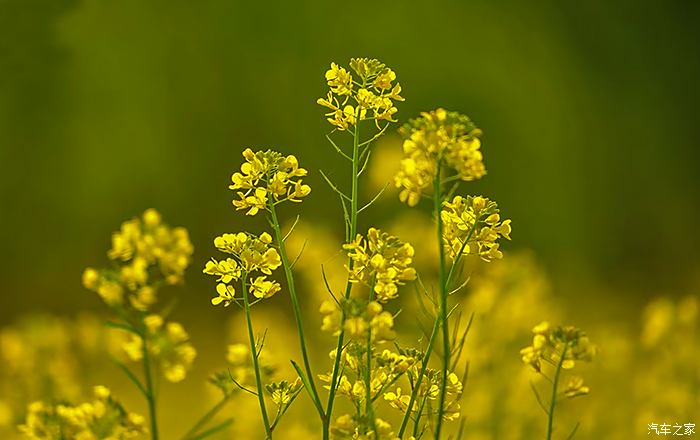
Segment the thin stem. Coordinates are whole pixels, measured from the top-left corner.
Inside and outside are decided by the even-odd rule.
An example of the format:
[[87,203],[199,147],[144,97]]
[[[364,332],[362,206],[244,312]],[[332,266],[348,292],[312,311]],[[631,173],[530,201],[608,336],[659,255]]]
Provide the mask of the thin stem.
[[441,164],[439,160],[434,181],[434,213],[437,223],[437,231],[439,258],[439,281],[440,291],[439,318],[441,322],[442,329],[443,349],[443,359],[440,391],[440,395],[438,403],[438,412],[435,430],[435,438],[439,440],[442,424],[447,388],[447,376],[451,353],[450,346],[450,337],[448,323],[448,290],[446,284],[445,255],[443,243],[443,225],[441,217],[442,197],[442,192],[440,180],[441,172]]
[[250,311],[250,305],[248,301],[247,280],[247,273],[242,277],[243,295],[244,307],[251,353],[256,381],[257,395],[266,435],[266,439],[271,440],[272,436],[270,425],[265,403],[260,369],[255,339],[253,331],[252,321]]
[[270,205],[271,222],[275,235],[282,263],[285,273],[289,292],[292,303],[297,329],[304,367],[307,375],[308,386],[305,386],[317,410],[322,421],[325,419],[325,416],[320,398],[315,384],[314,375],[311,369],[303,327],[302,316],[291,265],[289,261],[279,221],[277,215],[275,206]]
[[[352,181],[351,200],[349,235],[348,239],[353,239],[357,233],[358,204],[359,192],[359,159],[360,131],[359,127],[360,123],[360,107],[358,106],[356,112],[356,120],[353,138],[352,173],[351,177]],[[323,430],[323,439],[328,440],[330,437],[330,424],[339,377],[340,369],[340,363],[344,340],[344,329],[345,313],[344,308],[341,308],[342,312],[341,317],[341,329],[338,337],[336,351],[336,356],[333,367],[328,399],[325,415]],[[344,298],[347,300],[350,295],[352,284],[349,277],[346,286]],[[348,267],[351,271],[353,267],[353,260],[349,259]]]
[[151,436],[152,440],[158,440],[159,437],[157,423],[156,404],[150,362],[148,350],[148,342],[145,334],[141,334],[142,342],[143,355],[142,360],[144,370],[146,394],[148,405],[151,424]]
[[419,426],[420,424],[421,415],[424,409],[425,405],[427,401],[428,395],[426,394],[422,401],[417,414],[414,422],[413,437],[418,437]]
[[[365,401],[366,399],[365,410],[366,416],[369,418],[371,426],[373,430],[375,439],[379,440],[379,434],[377,431],[371,391],[371,379],[372,357],[372,329],[371,324],[368,327],[366,353],[367,358],[366,363],[366,368],[364,380],[366,391]],[[374,301],[374,279],[370,285],[369,301]]]
[[557,392],[558,384],[563,363],[565,359],[569,346],[568,341],[564,346],[561,356],[557,364],[552,385],[552,391],[548,414],[547,436],[546,437],[547,440],[551,440],[553,432],[553,428],[554,410],[556,403]]
[[234,395],[233,391],[223,397],[218,403],[214,406],[198,420],[188,432],[183,436],[183,440],[191,440],[197,433],[201,429],[228,403],[229,399]]
[[[438,331],[441,323],[441,319],[435,319],[432,330],[426,350],[422,360],[422,366],[412,392],[408,407],[409,411],[404,415],[398,437],[401,438],[406,430],[410,416],[410,410],[413,406],[416,400],[420,384],[421,384],[427,368],[429,359],[432,353],[434,343],[437,338]],[[449,292],[449,287],[463,254],[464,249],[474,233],[478,219],[478,217],[471,227],[465,240],[455,258],[451,266],[445,282],[445,290]],[[442,250],[442,236],[438,237],[439,245]]]
[[411,394],[411,397],[408,405],[408,409],[402,421],[398,436],[401,439],[406,429],[410,418],[411,412],[417,398],[420,386],[428,366],[428,360],[432,352],[434,343],[437,338],[438,330],[440,326],[440,319],[435,319],[433,327],[429,340],[428,345],[421,361],[421,367]]

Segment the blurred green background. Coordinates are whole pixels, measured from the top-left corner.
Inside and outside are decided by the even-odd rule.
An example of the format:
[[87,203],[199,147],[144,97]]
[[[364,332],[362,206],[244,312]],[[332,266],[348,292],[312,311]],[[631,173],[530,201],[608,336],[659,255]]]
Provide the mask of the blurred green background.
[[[296,155],[312,173],[313,194],[304,205],[305,215],[319,222],[327,217],[340,226],[335,197],[318,179],[317,168],[333,169],[337,157],[322,136],[330,130],[314,100],[326,92],[323,75],[331,61],[346,63],[351,56],[378,57],[396,71],[406,99],[397,113],[401,121],[439,105],[469,114],[485,132],[484,148],[489,175],[470,189],[496,199],[514,223],[513,241],[507,248],[533,248],[554,279],[557,294],[598,315],[634,308],[653,294],[688,290],[698,285],[700,198],[698,103],[700,99],[699,3],[682,1],[490,2],[486,1],[318,2],[258,2],[154,0],[0,0],[0,325],[22,313],[39,310],[73,313],[79,309],[102,309],[97,297],[82,289],[79,278],[85,265],[103,266],[111,232],[124,220],[154,206],[170,224],[188,227],[197,251],[183,301],[191,312],[210,310],[211,283],[198,272],[212,253],[211,239],[221,232],[238,230],[247,224],[232,210],[227,184],[244,147],[273,146]],[[391,199],[372,212],[375,217],[389,216],[399,203]]]

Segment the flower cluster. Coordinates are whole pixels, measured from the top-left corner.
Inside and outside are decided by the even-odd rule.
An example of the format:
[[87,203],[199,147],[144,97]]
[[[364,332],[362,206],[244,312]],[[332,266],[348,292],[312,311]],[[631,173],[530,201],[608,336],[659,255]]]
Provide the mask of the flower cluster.
[[120,403],[111,396],[111,392],[103,386],[96,386],[94,390],[94,400],[75,406],[64,404],[48,404],[41,401],[30,403],[24,424],[19,426],[20,433],[31,439],[44,440],[74,439],[81,440],[102,439],[121,440],[130,439],[138,437],[145,432],[145,419],[138,414],[127,412]]
[[397,238],[375,228],[370,228],[365,239],[362,235],[358,234],[355,240],[343,246],[352,262],[352,266],[348,268],[350,273],[350,281],[356,283],[362,283],[370,286],[376,296],[377,300],[384,303],[398,296],[398,286],[404,281],[414,280],[416,276],[416,271],[411,265],[414,253],[413,247],[408,243],[402,242]]
[[322,330],[330,332],[337,336],[340,332],[340,327],[342,322],[345,333],[353,340],[367,340],[369,330],[373,342],[391,341],[395,339],[396,335],[393,329],[394,323],[394,316],[389,312],[384,310],[379,302],[351,298],[342,302],[345,314],[345,321],[342,320],[342,312],[338,305],[333,300],[324,300],[321,305],[320,311],[323,316],[322,325]]
[[[184,379],[196,356],[196,351],[190,342],[188,334],[178,322],[165,322],[161,316],[153,314],[145,317],[144,321],[148,351],[150,356],[157,361],[164,376],[169,382],[179,382]],[[139,335],[132,335],[131,339],[124,344],[123,348],[131,360],[140,361],[143,357],[143,338]]]
[[297,158],[293,155],[285,156],[275,151],[268,150],[254,152],[248,148],[243,153],[246,162],[241,165],[240,171],[233,174],[231,179],[232,183],[229,188],[236,191],[240,200],[234,200],[233,204],[237,210],[249,210],[245,213],[252,216],[267,209],[268,204],[271,200],[275,203],[286,200],[293,202],[300,202],[302,198],[310,194],[311,190],[310,186],[302,183],[301,177],[307,176],[307,170],[299,167]]
[[[425,375],[422,381],[412,408],[408,408],[413,390],[403,393],[401,387],[397,387],[391,391],[384,392],[383,398],[394,408],[404,413],[409,412],[417,414],[419,413],[424,414],[419,402],[424,402],[427,407],[427,414],[434,415],[438,413],[438,408],[433,408],[433,406],[439,406],[438,402],[440,391],[442,372],[427,367]],[[457,375],[453,372],[448,372],[447,379],[447,387],[446,398],[443,411],[443,420],[450,421],[458,419],[461,414],[461,407],[459,402],[462,396],[463,390],[463,384]],[[422,363],[418,362],[408,371],[409,377],[412,378],[409,383],[414,384]]]
[[[214,244],[217,249],[234,257],[218,261],[214,259],[206,263],[203,273],[218,277],[216,290],[219,296],[212,299],[212,304],[217,305],[222,303],[225,307],[238,300],[235,295],[235,288],[229,283],[242,279],[255,298],[260,299],[271,297],[280,290],[280,285],[274,281],[269,281],[265,278],[281,265],[280,255],[275,248],[271,247],[272,238],[267,232],[257,236],[242,232],[235,234],[225,234],[215,238]],[[248,284],[248,275],[254,272],[263,273]]]
[[[387,349],[381,351],[372,349],[371,354],[373,362],[373,367],[370,373],[370,393],[375,399],[382,395],[392,384],[414,366],[420,363],[418,358],[402,350],[397,353]],[[352,343],[342,350],[340,359],[343,373],[339,378],[338,387],[338,394],[345,396],[357,407],[363,404],[367,396],[366,382],[363,378],[365,372],[367,348],[364,344]],[[331,378],[331,374],[319,375],[320,380],[329,384]],[[334,349],[330,354],[331,359],[335,359],[337,355]]]
[[458,254],[477,255],[485,261],[503,258],[497,241],[501,237],[510,240],[511,226],[511,220],[501,220],[497,203],[481,196],[455,196],[451,202],[444,202],[441,217],[443,224],[443,238],[445,247],[449,256],[454,259]]
[[[577,328],[569,326],[552,327],[546,320],[533,328],[533,338],[532,345],[524,348],[520,352],[523,362],[527,364],[537,372],[542,374],[544,363],[551,366],[561,365],[562,370],[571,370],[578,361],[591,362],[597,352],[596,346],[591,343],[583,331]],[[589,388],[584,385],[582,377],[572,376],[561,391],[566,397],[575,397],[581,395],[588,394]]]
[[421,117],[412,120],[401,128],[400,132],[404,138],[403,149],[405,158],[401,161],[401,167],[394,179],[395,186],[401,189],[400,200],[411,206],[415,206],[426,189],[431,187],[435,178],[442,178],[435,175],[438,169],[437,164],[443,162],[457,173],[451,177],[465,181],[476,180],[484,176],[486,172],[480,147],[481,130],[477,128],[469,118],[456,112],[449,112],[440,108],[430,112],[424,112]]
[[147,209],[141,218],[135,218],[123,223],[120,230],[112,235],[112,246],[108,253],[109,258],[119,263],[119,268],[98,270],[89,268],[84,271],[82,280],[85,287],[97,293],[109,306],[122,306],[125,302],[125,297],[133,308],[140,311],[147,311],[156,301],[156,286],[162,283],[175,284],[182,282],[186,268],[190,264],[193,248],[186,229],[180,227],[172,228],[163,223],[160,215],[155,209]]
[[[375,59],[359,58],[351,58],[350,67],[355,73],[355,77],[351,72],[335,63],[331,63],[331,68],[326,72],[325,77],[330,90],[325,98],[319,98],[316,103],[330,110],[326,115],[329,122],[340,130],[347,130],[356,124],[358,120],[373,119],[379,128],[379,120],[394,122],[393,115],[398,112],[393,102],[405,100],[400,96],[401,87],[398,83],[392,84],[396,79],[396,74],[382,63]],[[371,116],[367,116],[368,111],[372,112]]]

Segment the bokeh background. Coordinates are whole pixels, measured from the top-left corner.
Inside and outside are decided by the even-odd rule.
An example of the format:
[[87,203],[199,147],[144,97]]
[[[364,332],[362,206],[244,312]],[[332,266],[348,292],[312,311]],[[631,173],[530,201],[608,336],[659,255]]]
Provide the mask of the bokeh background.
[[[194,341],[205,341],[224,327],[227,313],[210,308],[211,284],[199,271],[212,252],[211,240],[219,233],[256,225],[233,212],[228,182],[245,147],[274,147],[297,156],[311,172],[312,195],[304,204],[304,217],[315,222],[334,221],[336,233],[342,230],[336,198],[315,172],[319,167],[342,176],[335,154],[323,137],[330,130],[314,100],[325,93],[323,74],[331,61],[345,62],[352,56],[378,57],[396,71],[405,92],[398,114],[400,121],[439,106],[469,114],[483,130],[488,177],[470,186],[470,191],[495,198],[515,227],[508,251],[530,249],[550,279],[553,293],[577,323],[614,322],[637,324],[643,304],[660,294],[678,297],[697,292],[700,284],[700,233],[700,137],[697,106],[700,101],[699,3],[683,1],[490,2],[486,1],[318,2],[263,2],[152,0],[0,0],[0,326],[9,325],[28,313],[47,312],[71,316],[82,310],[103,311],[99,299],[82,288],[79,277],[84,266],[104,264],[111,232],[124,220],[154,206],[169,223],[188,227],[195,247],[194,264],[180,293],[179,318],[191,327]],[[390,220],[401,205],[391,195],[366,217],[365,224]],[[400,148],[389,138],[385,148]],[[386,180],[394,170],[387,163]]]

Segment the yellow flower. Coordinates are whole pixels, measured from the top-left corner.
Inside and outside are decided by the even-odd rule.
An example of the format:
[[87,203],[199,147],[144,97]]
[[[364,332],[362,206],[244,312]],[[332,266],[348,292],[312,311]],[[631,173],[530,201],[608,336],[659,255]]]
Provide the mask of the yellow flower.
[[281,289],[280,285],[274,281],[267,281],[265,276],[261,276],[256,278],[250,286],[251,292],[256,298],[268,298],[272,296],[276,293]]
[[104,300],[106,304],[110,306],[114,306],[122,304],[123,300],[123,289],[121,285],[115,282],[111,281],[106,281],[101,283],[97,289],[98,295]]
[[433,111],[422,113],[420,118],[413,119],[401,128],[400,132],[404,138],[403,149],[405,157],[401,163],[401,167],[394,179],[395,186],[401,189],[400,200],[410,206],[415,206],[425,190],[432,187],[437,168],[436,163],[441,162],[456,172],[452,177],[465,181],[475,180],[484,176],[486,172],[480,147],[481,131],[466,116],[440,108]]
[[83,272],[83,285],[90,290],[95,291],[110,306],[123,305],[125,301],[138,311],[147,311],[156,301],[157,295],[156,288],[157,284],[175,284],[183,281],[184,273],[190,262],[193,249],[187,231],[183,228],[171,228],[162,222],[160,214],[155,209],[147,209],[141,218],[135,218],[123,223],[119,231],[112,235],[112,247],[108,252],[109,259],[116,260],[118,268],[98,270],[89,268]]
[[[146,331],[147,348],[150,355],[160,366],[161,371],[167,380],[173,382],[178,382],[184,379],[196,356],[196,351],[189,340],[189,336],[181,324],[174,322],[166,322],[161,315],[152,314],[144,317],[144,324]],[[139,336],[133,334],[130,339],[122,344],[122,348],[133,361],[140,361],[143,356],[143,339]]]
[[354,58],[350,62],[350,66],[357,76],[356,78],[346,69],[333,63],[325,76],[330,89],[325,98],[319,98],[316,103],[330,110],[326,115],[328,121],[340,130],[347,130],[358,123],[357,119],[363,120],[367,118],[367,112],[371,112],[371,117],[379,128],[379,120],[394,122],[393,116],[397,111],[393,101],[403,101],[401,95],[401,86],[392,82],[396,80],[395,72],[376,59]]
[[285,156],[275,151],[270,150],[253,152],[249,147],[242,153],[246,161],[241,166],[241,172],[234,173],[231,178],[232,183],[229,188],[236,191],[239,199],[232,202],[238,211],[247,209],[246,214],[252,216],[261,211],[266,211],[268,203],[286,200],[298,202],[312,191],[308,185],[303,185],[300,178],[307,175],[307,170],[299,167],[297,158],[293,155]]
[[90,290],[96,289],[98,285],[100,277],[98,271],[92,268],[86,268],[83,273],[82,280],[84,287]]
[[353,81],[351,74],[344,68],[340,67],[335,63],[331,63],[331,68],[326,72],[325,77],[328,84],[331,88],[331,91],[339,95],[348,95],[352,93]]
[[588,394],[590,392],[590,388],[584,385],[584,379],[578,376],[573,376],[575,377],[570,378],[565,387],[563,392],[566,397],[571,398]]
[[416,278],[416,272],[411,266],[414,250],[410,244],[402,242],[397,238],[374,228],[370,228],[366,239],[358,234],[354,241],[343,245],[353,263],[352,269],[349,268],[351,282],[360,282],[368,285],[373,284],[373,289],[378,301],[385,302],[398,296],[398,285]]
[[228,258],[225,260],[218,261],[212,258],[212,260],[207,262],[203,271],[203,273],[211,275],[218,276],[217,281],[224,283],[229,283],[233,280],[236,280],[240,278],[241,272],[239,265],[234,259]]
[[460,196],[455,196],[452,201],[443,202],[443,208],[440,215],[443,223],[443,239],[448,255],[454,259],[459,253],[466,255],[477,255],[485,261],[489,261],[502,258],[502,253],[499,249],[498,238],[504,238],[510,240],[511,226],[511,220],[501,220],[498,207],[496,203],[480,196],[469,196],[465,198]]
[[256,215],[261,209],[265,211],[267,203],[267,190],[263,188],[255,188],[254,192],[248,196],[246,193],[240,192],[237,193],[241,200],[233,200],[233,204],[237,210],[249,209],[248,210],[245,215]]
[[218,297],[212,298],[211,301],[212,305],[218,305],[223,303],[224,307],[228,307],[231,302],[235,300],[235,291],[233,286],[227,285],[223,283],[219,283],[216,287]]
[[281,264],[281,260],[277,250],[269,246],[271,242],[271,236],[265,232],[258,237],[241,232],[236,234],[224,234],[216,238],[214,241],[215,246],[221,251],[233,255],[238,264],[245,272],[249,273],[255,271],[259,271],[265,274],[270,275],[272,271],[278,268]]
[[[520,350],[523,362],[527,364],[537,372],[543,374],[543,368],[547,365],[553,366],[561,364],[562,369],[569,370],[575,367],[577,361],[591,362],[597,353],[597,347],[593,345],[583,331],[577,328],[569,326],[561,326],[553,327],[546,321],[534,327],[532,331],[534,335],[532,344]],[[573,397],[589,393],[589,388],[583,385],[583,378],[573,377],[565,387],[564,394],[568,397]]]

